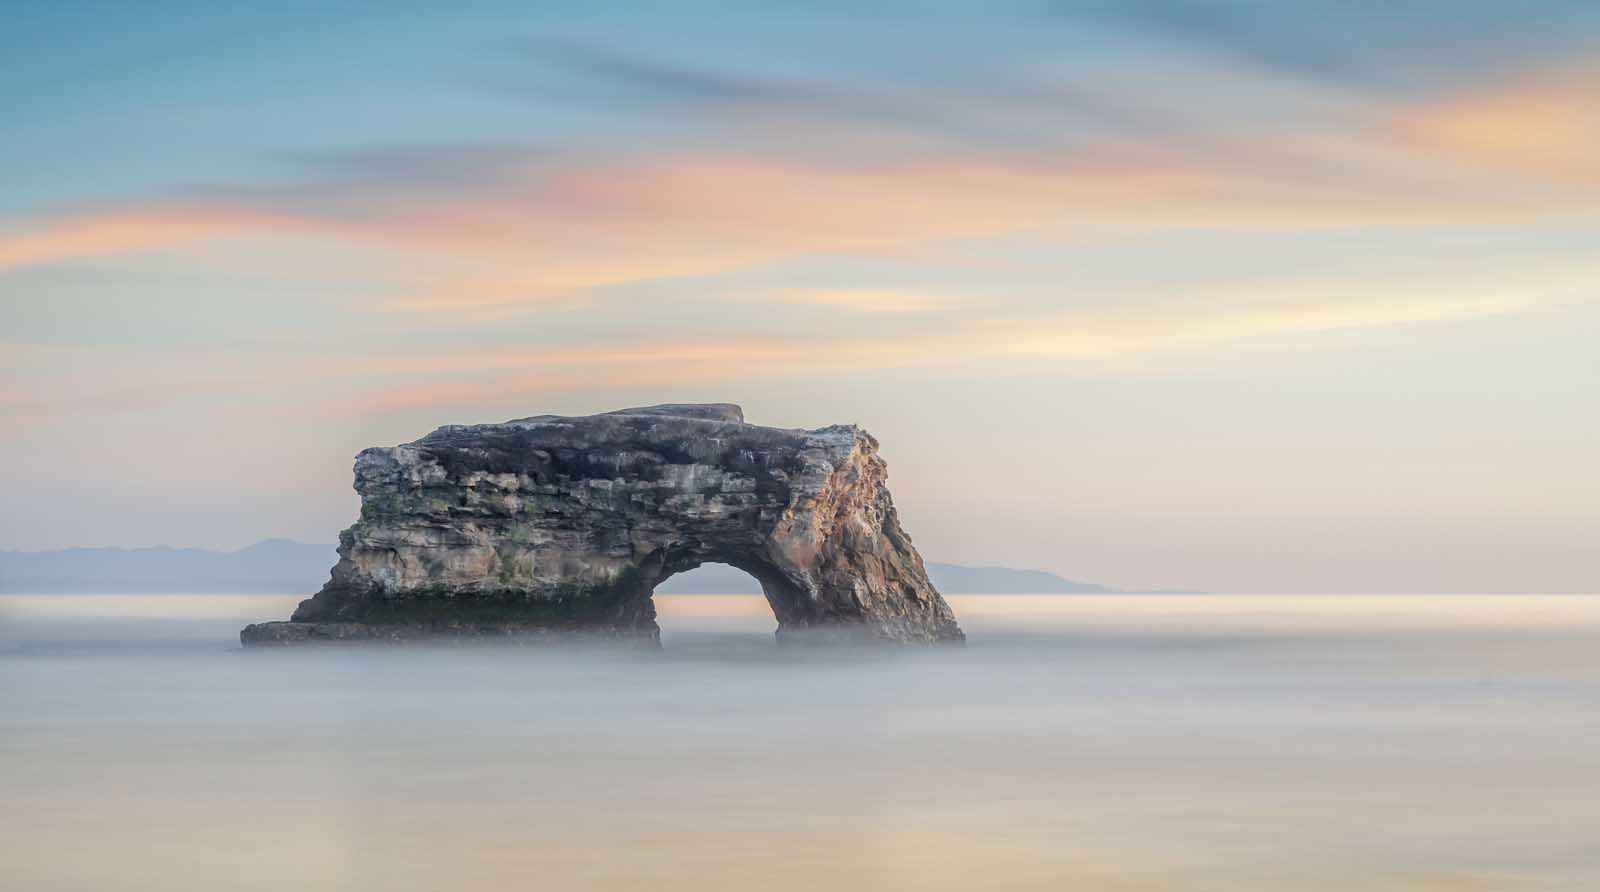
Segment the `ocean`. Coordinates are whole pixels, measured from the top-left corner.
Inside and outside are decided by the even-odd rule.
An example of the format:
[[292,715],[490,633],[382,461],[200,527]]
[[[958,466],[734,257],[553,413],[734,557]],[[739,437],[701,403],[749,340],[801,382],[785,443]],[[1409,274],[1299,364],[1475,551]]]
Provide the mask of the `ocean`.
[[771,614],[756,596],[660,595],[661,651],[439,646],[240,650],[239,626],[287,616],[298,596],[0,595],[0,890],[66,890],[740,890],[1496,890],[1600,890],[1600,596],[957,596],[950,599],[970,638],[965,648],[826,651],[776,647]]

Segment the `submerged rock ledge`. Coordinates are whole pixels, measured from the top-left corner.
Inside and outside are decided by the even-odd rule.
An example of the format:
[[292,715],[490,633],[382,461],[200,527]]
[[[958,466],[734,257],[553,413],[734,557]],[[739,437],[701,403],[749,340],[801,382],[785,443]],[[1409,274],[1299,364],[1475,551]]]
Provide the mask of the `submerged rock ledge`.
[[660,640],[651,593],[662,580],[706,562],[730,563],[757,578],[778,620],[778,640],[960,642],[964,637],[949,607],[929,581],[922,560],[898,521],[875,438],[852,424],[798,431],[744,423],[742,409],[730,403],[650,406],[582,417],[542,415],[498,424],[445,426],[410,444],[361,451],[355,462],[355,488],[362,498],[360,520],[340,535],[339,559],[325,588],[298,606],[290,621],[249,625],[240,634],[244,645],[435,638],[506,638],[538,640],[567,635],[649,642]]

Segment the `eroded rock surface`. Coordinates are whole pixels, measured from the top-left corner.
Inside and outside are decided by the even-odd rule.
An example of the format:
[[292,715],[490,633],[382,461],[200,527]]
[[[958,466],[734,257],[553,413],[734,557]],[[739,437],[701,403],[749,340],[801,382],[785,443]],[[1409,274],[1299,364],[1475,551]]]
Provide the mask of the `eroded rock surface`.
[[240,634],[245,644],[298,643],[304,641],[496,636],[543,637],[566,633],[613,638],[658,640],[652,589],[665,578],[709,561],[739,566],[760,582],[778,620],[779,640],[807,638],[917,642],[961,641],[964,636],[896,517],[876,439],[854,425],[795,431],[747,424],[737,405],[658,405],[584,417],[537,416],[499,424],[444,427],[411,444],[363,450],[355,461],[355,487],[363,500],[359,522],[343,532],[331,582],[296,609],[291,621],[251,625]]

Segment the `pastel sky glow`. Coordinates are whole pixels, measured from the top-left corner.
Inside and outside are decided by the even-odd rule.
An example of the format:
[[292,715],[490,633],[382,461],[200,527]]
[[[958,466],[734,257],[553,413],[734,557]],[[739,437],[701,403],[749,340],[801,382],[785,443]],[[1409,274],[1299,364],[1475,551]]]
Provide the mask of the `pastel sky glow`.
[[1107,584],[1237,591],[1600,591],[1600,5],[1591,0],[1292,3],[1271,0],[1104,1],[1012,5],[659,5],[597,10],[586,4],[278,4],[223,12],[214,4],[11,3],[0,14],[0,536],[0,548],[169,544],[235,547],[272,534],[328,542],[355,516],[349,460],[363,446],[413,439],[438,425],[673,401],[739,401],[753,421],[796,427],[854,420],[881,437],[907,528],[932,560],[1033,566]]

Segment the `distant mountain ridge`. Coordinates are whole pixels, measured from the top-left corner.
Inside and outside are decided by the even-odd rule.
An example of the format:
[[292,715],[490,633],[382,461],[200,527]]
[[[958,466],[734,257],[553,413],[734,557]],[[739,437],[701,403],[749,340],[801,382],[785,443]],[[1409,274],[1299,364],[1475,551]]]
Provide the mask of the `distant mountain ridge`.
[[[1043,571],[987,566],[971,567],[927,561],[926,568],[930,579],[942,594],[1072,594],[1117,593],[1116,589],[1071,580]],[[713,594],[760,593],[759,582],[742,571],[722,564],[707,564],[695,570],[672,577],[657,587],[656,591],[666,594],[692,593]]]
[[0,551],[0,592],[59,593],[288,593],[316,591],[327,579],[336,558],[335,546],[301,543],[286,539],[268,539],[232,552],[190,548],[76,548],[39,552]]
[[[76,548],[36,552],[0,550],[0,593],[312,593],[322,586],[338,556],[332,544],[308,544],[275,537],[232,552],[192,548]],[[1071,580],[1043,571],[990,566],[966,566],[927,562],[928,574],[939,591],[949,594],[1075,594],[1120,593],[1117,589]],[[710,564],[668,580],[656,589],[662,593],[740,594],[761,592],[758,583],[744,572],[725,565]]]

